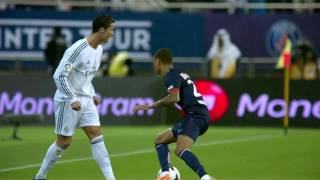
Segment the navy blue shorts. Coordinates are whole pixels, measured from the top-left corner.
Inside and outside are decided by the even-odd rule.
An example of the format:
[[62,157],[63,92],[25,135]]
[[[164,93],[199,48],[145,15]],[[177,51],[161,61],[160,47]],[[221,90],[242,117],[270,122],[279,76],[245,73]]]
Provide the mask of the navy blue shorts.
[[182,122],[175,125],[172,128],[173,135],[177,138],[180,135],[186,135],[191,138],[195,142],[198,137],[206,132],[209,126],[209,119],[210,121],[209,115],[205,114],[198,114],[190,112],[186,114]]

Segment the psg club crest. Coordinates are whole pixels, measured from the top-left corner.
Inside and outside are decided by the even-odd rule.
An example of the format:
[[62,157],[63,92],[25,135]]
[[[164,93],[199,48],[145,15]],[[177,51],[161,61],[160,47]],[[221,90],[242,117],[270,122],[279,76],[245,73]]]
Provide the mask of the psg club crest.
[[269,29],[266,36],[266,45],[268,53],[272,56],[275,57],[279,56],[285,44],[287,38],[289,37],[293,45],[294,46],[297,42],[298,41],[302,39],[302,34],[298,26],[296,26],[293,22],[286,20],[279,20],[274,23]]

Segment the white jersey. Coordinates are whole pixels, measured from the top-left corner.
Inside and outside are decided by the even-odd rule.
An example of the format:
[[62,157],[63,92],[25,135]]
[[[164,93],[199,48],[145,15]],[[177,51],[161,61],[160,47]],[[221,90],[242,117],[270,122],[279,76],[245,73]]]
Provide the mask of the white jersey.
[[72,103],[78,100],[78,96],[87,96],[92,97],[95,95],[95,91],[93,87],[91,82],[100,65],[101,61],[101,57],[103,52],[102,46],[100,45],[95,49],[91,47],[88,43],[86,38],[79,40],[66,50],[60,62],[58,67],[55,72],[53,77],[57,88],[54,98],[55,101]]

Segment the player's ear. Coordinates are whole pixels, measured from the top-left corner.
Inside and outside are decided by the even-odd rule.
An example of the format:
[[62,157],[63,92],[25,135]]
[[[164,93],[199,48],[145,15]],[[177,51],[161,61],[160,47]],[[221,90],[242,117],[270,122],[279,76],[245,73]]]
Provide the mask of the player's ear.
[[105,32],[105,28],[101,27],[99,30],[100,33],[104,33]]

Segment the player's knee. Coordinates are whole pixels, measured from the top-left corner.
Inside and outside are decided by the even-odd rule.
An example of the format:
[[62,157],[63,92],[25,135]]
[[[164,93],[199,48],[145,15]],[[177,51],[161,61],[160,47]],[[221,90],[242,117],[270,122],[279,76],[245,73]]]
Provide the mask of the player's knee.
[[71,144],[71,139],[61,139],[57,141],[57,145],[63,149],[67,149]]
[[65,141],[63,142],[62,143],[62,147],[63,149],[67,149],[71,144],[71,141]]
[[162,138],[162,137],[163,136],[159,135],[155,138],[154,143],[155,146],[163,143]]
[[175,151],[174,151],[177,156],[179,157],[182,151],[186,149],[180,147],[176,147]]
[[102,134],[101,130],[99,126],[92,126],[90,127],[85,127],[83,128],[89,139],[91,140],[102,135]]
[[102,136],[103,138],[103,135],[101,133],[97,132],[95,133],[93,133],[89,135],[88,136],[90,140],[97,138]]
[[157,136],[154,141],[154,145],[156,146],[160,144],[161,144]]

